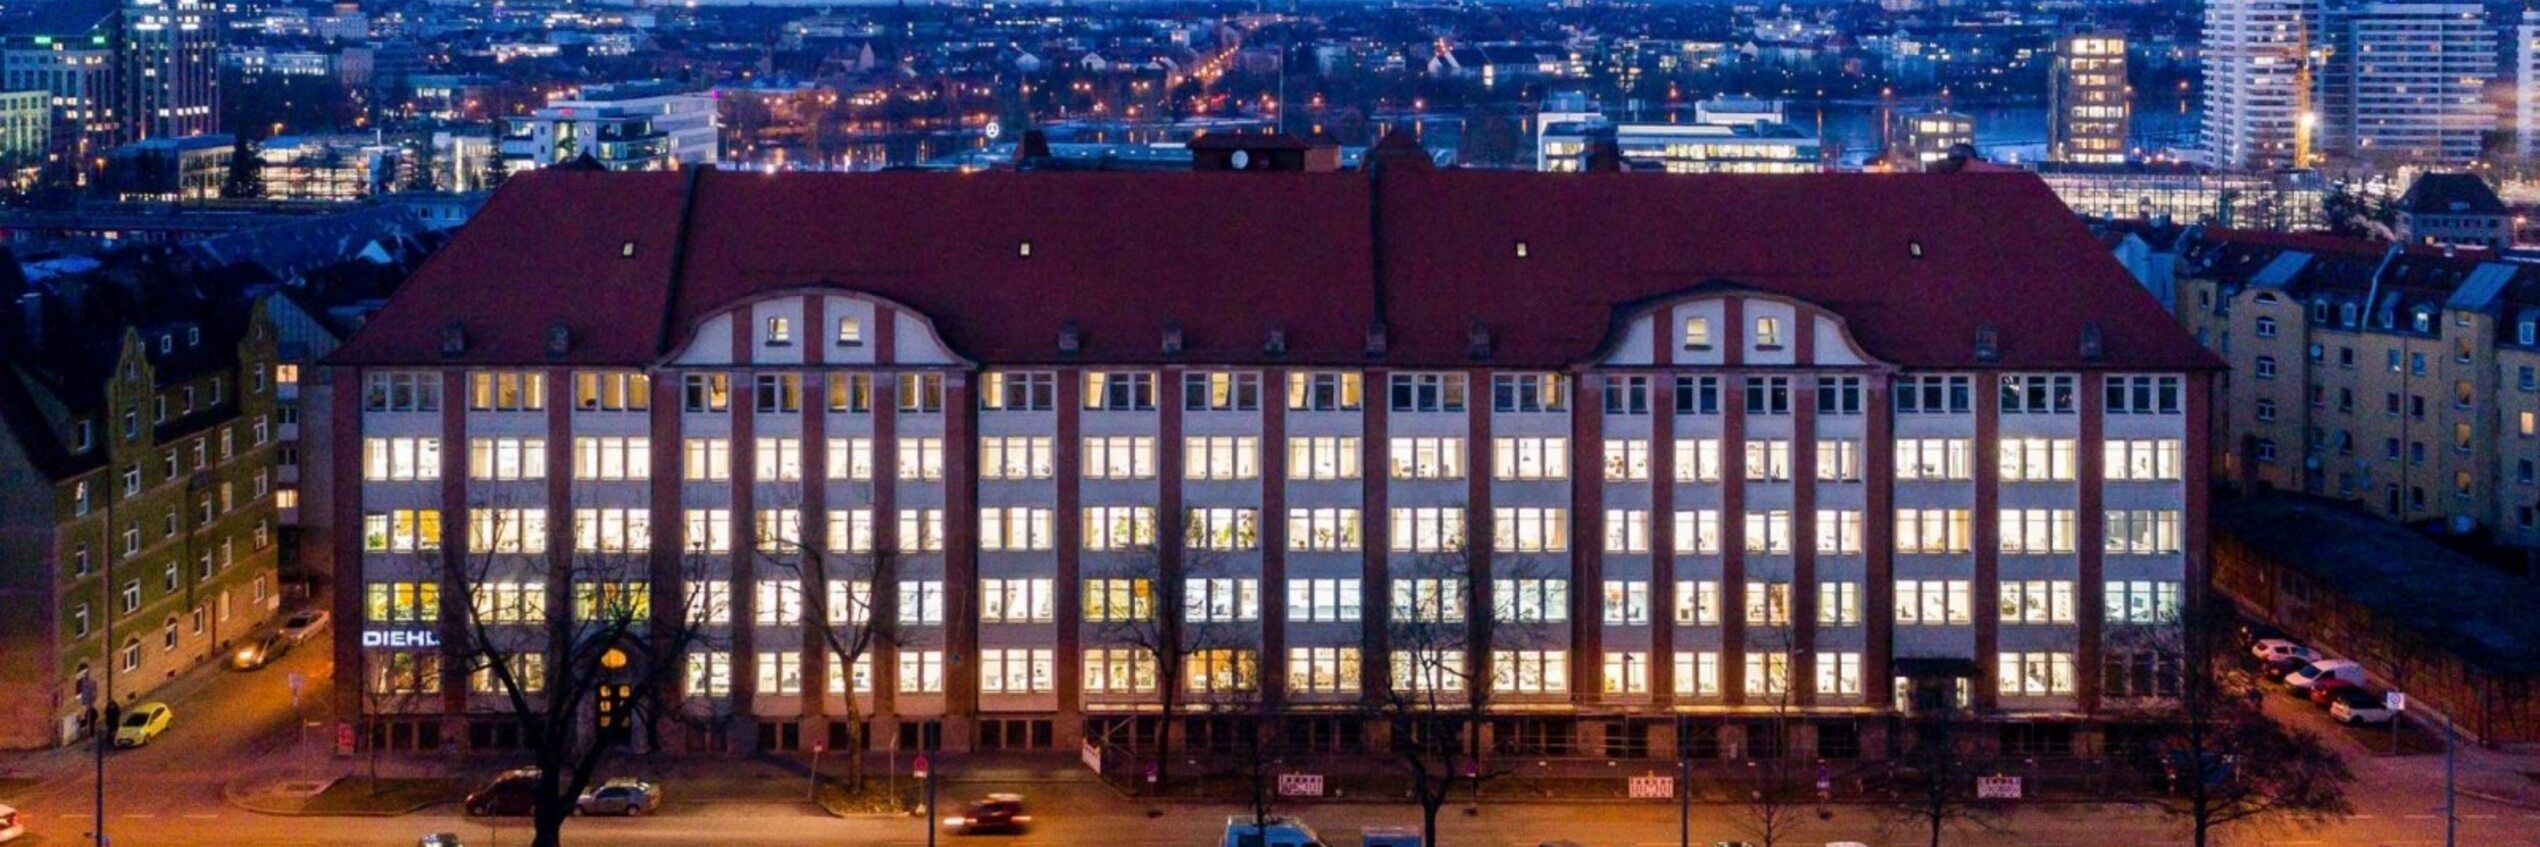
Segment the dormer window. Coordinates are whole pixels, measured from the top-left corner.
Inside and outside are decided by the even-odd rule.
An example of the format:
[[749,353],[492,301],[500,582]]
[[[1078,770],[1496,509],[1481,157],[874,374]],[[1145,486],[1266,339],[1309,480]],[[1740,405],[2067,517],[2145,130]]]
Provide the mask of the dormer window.
[[2340,323],[2347,327],[2354,327],[2358,320],[2358,308],[2355,304],[2349,303],[2340,306]]
[[1758,317],[1754,323],[1754,346],[1760,349],[1780,348],[1783,344],[1781,321],[1776,317]]
[[864,337],[860,319],[853,317],[844,317],[839,320],[836,339],[836,344],[839,346],[852,347],[864,345]]
[[159,340],[159,349],[162,354],[172,353],[173,348],[173,333],[163,333]]
[[783,346],[792,344],[790,319],[782,316],[777,316],[766,319],[765,343],[769,346]]
[[2526,320],[2519,323],[2517,330],[2517,343],[2528,346],[2540,342],[2540,324],[2530,320]]
[[2431,332],[2431,314],[2425,311],[2419,310],[2413,314],[2413,325],[2416,332]]
[[1693,317],[1685,320],[1683,334],[1683,348],[1689,350],[1703,350],[1711,348],[1713,343],[1710,320],[1706,317]]
[[199,327],[189,327],[187,330],[187,343],[189,347],[199,346],[201,342],[201,335]]

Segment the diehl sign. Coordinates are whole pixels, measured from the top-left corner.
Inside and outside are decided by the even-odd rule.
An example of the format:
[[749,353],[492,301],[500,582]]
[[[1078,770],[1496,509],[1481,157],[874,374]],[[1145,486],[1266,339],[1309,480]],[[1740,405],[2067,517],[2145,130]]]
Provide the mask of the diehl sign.
[[429,630],[397,630],[393,631],[363,631],[361,638],[363,647],[384,647],[397,648],[420,647],[431,648],[441,646],[436,633]]

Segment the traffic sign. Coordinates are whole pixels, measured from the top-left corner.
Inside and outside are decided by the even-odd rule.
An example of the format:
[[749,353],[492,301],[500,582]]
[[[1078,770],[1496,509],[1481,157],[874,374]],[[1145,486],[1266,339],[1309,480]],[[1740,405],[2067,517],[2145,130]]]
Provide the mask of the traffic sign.
[[2016,776],[1978,777],[1978,799],[2006,799],[2015,800],[2021,798],[2021,778]]
[[355,730],[352,724],[348,722],[338,723],[336,738],[337,751],[339,755],[349,755],[354,752],[355,744]]
[[1277,778],[1277,792],[1279,796],[1298,797],[1321,797],[1324,793],[1324,776],[1317,774],[1280,774]]
[[1674,777],[1653,775],[1630,777],[1628,784],[1628,798],[1633,799],[1669,799],[1675,796]]
[[2406,695],[2402,692],[2393,690],[2385,693],[2385,707],[2394,712],[2400,712],[2405,711],[2407,700]]
[[916,777],[922,779],[928,776],[930,769],[930,763],[927,757],[921,753],[913,761],[913,770]]

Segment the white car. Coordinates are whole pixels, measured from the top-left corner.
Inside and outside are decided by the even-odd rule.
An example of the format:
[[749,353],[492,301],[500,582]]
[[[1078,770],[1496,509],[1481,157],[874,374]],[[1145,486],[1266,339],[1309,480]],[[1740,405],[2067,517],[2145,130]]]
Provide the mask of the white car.
[[297,612],[286,619],[279,631],[282,636],[294,644],[302,644],[324,629],[329,621],[330,614],[323,610],[308,609]]
[[2287,659],[2298,659],[2304,662],[2316,661],[2321,657],[2312,649],[2284,639],[2264,639],[2252,645],[2250,649],[2253,658],[2261,664],[2265,664]]
[[2332,702],[2329,715],[2338,723],[2350,725],[2368,724],[2373,725],[2388,723],[2396,717],[2396,713],[2388,707],[2384,698],[2359,689],[2354,689],[2339,693]]
[[12,807],[0,804],[0,842],[12,841],[25,835],[26,831],[19,813]]

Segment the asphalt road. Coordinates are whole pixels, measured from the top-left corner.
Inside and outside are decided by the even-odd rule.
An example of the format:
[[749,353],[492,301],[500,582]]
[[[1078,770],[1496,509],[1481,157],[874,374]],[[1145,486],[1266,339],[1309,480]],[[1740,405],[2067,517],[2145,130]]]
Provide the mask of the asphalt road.
[[[524,819],[468,819],[447,806],[395,818],[286,818],[243,812],[220,801],[221,786],[244,763],[284,753],[307,731],[306,744],[329,744],[321,729],[304,729],[290,701],[287,679],[297,671],[311,695],[326,689],[325,645],[313,642],[262,672],[203,672],[178,681],[163,695],[178,713],[172,730],[151,746],[108,755],[108,834],[114,847],[336,847],[413,844],[424,832],[459,832],[470,846],[528,843]],[[925,822],[914,818],[830,818],[807,804],[681,802],[676,787],[661,815],[639,819],[578,819],[567,824],[566,843],[576,845],[848,845],[912,847],[927,844]],[[944,837],[944,845],[1196,847],[1218,843],[1231,807],[1168,806],[1165,816],[1148,817],[1148,806],[1085,784],[1037,785],[954,783],[944,790],[945,803],[991,791],[1013,790],[1030,796],[1037,829],[1022,836]],[[2357,816],[2322,830],[2237,833],[2233,847],[2442,847],[2440,756],[2358,761]],[[1490,802],[1471,815],[1458,803],[1441,817],[1441,841],[1451,847],[1528,847],[1559,838],[1591,847],[1670,847],[1678,842],[1673,805],[1526,805]],[[2130,806],[2055,806],[2018,810],[1996,831],[1952,833],[1943,843],[1973,847],[2165,847],[2187,843],[2182,826],[2154,811]],[[93,763],[85,749],[0,756],[0,772],[38,782],[1,799],[19,808],[30,833],[16,844],[58,847],[90,843]],[[2463,798],[2458,844],[2468,847],[2540,847],[2540,811]],[[1409,805],[1332,804],[1279,810],[1304,816],[1336,847],[1356,847],[1362,825],[1417,825],[1418,811]],[[1912,833],[1883,831],[1864,809],[1837,806],[1825,820],[1807,820],[1784,845],[1853,840],[1886,847],[1921,844]],[[1695,845],[1744,837],[1739,806],[1695,806],[1691,832]],[[2289,698],[2275,697],[2278,716],[2295,722],[2318,719]]]

